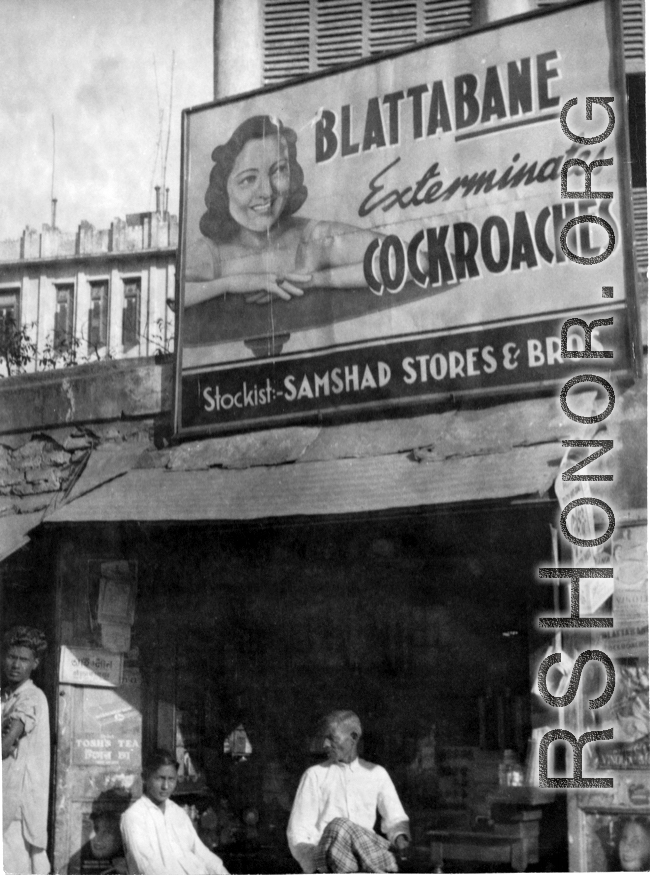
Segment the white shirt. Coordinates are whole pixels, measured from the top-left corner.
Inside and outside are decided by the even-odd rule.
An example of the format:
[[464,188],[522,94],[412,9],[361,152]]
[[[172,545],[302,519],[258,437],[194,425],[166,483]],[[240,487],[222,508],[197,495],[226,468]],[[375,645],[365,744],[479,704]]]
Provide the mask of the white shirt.
[[229,875],[219,857],[212,853],[200,840],[190,819],[183,809],[170,800],[166,800],[162,808],[144,795],[121,816],[121,830],[129,875]]
[[356,758],[351,764],[326,762],[309,768],[303,775],[296,794],[287,830],[287,835],[291,853],[300,864],[304,872],[314,872],[314,853],[325,828],[335,817],[344,817],[365,828],[373,830],[378,810],[381,817],[381,828],[391,842],[400,834],[409,835],[408,818],[402,806],[392,781],[385,768]]
[[48,704],[45,695],[29,678],[12,691],[5,689],[2,693],[2,726],[15,718],[21,720],[25,727],[24,732],[11,754],[3,760],[3,831],[14,820],[21,820],[24,839],[41,850],[47,846],[47,824],[50,760],[50,738]]

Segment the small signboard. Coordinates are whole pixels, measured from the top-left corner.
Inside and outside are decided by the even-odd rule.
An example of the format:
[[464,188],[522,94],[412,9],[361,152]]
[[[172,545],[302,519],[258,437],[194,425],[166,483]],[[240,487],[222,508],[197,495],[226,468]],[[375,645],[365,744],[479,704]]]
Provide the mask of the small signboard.
[[141,744],[142,726],[141,679],[138,669],[125,668],[122,686],[110,689],[91,687],[82,690],[82,706],[76,712],[71,745],[73,764],[87,766],[118,767],[137,774],[141,765]]
[[64,683],[83,686],[106,687],[117,687],[122,684],[123,666],[123,655],[109,652],[95,648],[87,648],[62,646],[61,651],[59,671],[59,682]]
[[[491,394],[563,382],[584,367],[583,361],[560,356],[561,328],[566,319],[602,320],[592,334],[592,350],[615,350],[602,373],[630,370],[634,357],[635,293],[625,95],[618,3],[586,0],[358,63],[184,112],[175,425],[181,436],[292,421],[338,412],[420,403],[468,393]],[[562,131],[561,111],[573,99],[567,124],[586,146],[574,142]],[[574,324],[568,338],[569,349],[584,349],[584,331]],[[562,195],[562,166],[574,162],[566,180],[575,197]],[[594,95],[606,98],[586,120],[586,100]],[[589,197],[581,164],[595,163]],[[617,122],[607,139],[598,138],[607,125],[609,105]]]

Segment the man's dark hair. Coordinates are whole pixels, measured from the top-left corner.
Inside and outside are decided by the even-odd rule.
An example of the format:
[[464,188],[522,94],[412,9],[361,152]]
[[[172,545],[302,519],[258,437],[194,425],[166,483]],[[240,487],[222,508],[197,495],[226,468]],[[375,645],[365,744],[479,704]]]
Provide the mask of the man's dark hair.
[[172,766],[178,771],[178,764],[174,755],[167,749],[158,748],[149,753],[143,762],[143,776],[146,778],[163,766]]
[[205,202],[208,209],[200,219],[199,225],[202,235],[217,242],[227,242],[235,236],[240,227],[230,213],[227,184],[237,157],[249,140],[272,138],[284,140],[287,146],[290,176],[290,188],[286,203],[279,219],[292,215],[304,204],[308,193],[304,181],[304,173],[297,160],[297,135],[293,129],[284,126],[279,119],[273,119],[265,114],[251,117],[238,126],[226,143],[215,148],[211,155],[214,165],[210,174],[210,181],[205,197]]
[[8,630],[3,637],[3,647],[5,652],[12,647],[25,647],[31,649],[35,657],[39,659],[47,649],[47,641],[43,632],[37,628],[25,626],[15,626]]

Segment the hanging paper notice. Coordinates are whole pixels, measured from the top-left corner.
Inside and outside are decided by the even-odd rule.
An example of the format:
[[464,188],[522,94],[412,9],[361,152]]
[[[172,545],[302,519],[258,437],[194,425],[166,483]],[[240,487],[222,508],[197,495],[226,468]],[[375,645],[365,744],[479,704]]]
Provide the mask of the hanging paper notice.
[[100,566],[100,582],[97,618],[99,623],[130,624],[134,623],[136,581],[132,563],[125,561],[113,561],[111,562],[102,562]]

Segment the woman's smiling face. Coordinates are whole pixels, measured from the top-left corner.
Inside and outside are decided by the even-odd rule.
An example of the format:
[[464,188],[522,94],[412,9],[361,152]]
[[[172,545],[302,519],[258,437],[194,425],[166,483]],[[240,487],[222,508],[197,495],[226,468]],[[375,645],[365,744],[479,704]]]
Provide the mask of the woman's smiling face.
[[278,220],[286,204],[290,189],[290,169],[287,144],[282,137],[269,137],[264,139],[254,139],[247,142],[237,157],[227,182],[230,214],[241,227],[258,233],[268,231]]
[[647,830],[640,823],[632,822],[625,825],[619,844],[619,855],[623,871],[646,871],[650,857],[650,836]]

